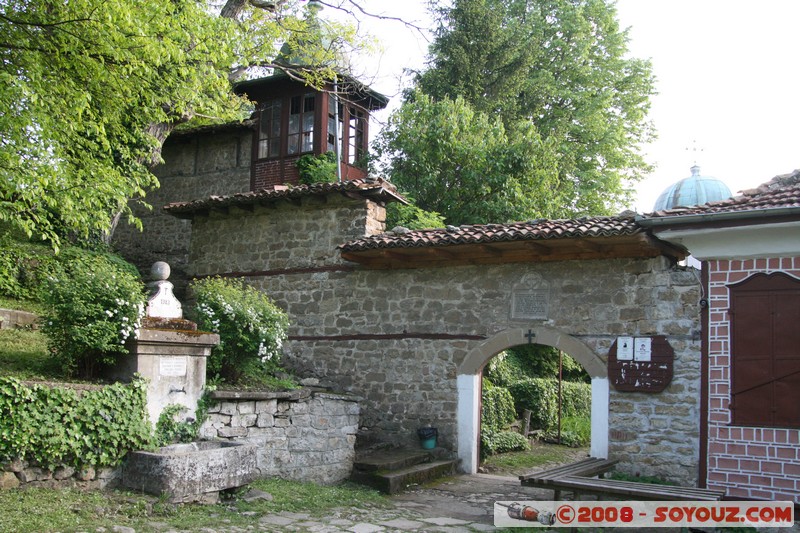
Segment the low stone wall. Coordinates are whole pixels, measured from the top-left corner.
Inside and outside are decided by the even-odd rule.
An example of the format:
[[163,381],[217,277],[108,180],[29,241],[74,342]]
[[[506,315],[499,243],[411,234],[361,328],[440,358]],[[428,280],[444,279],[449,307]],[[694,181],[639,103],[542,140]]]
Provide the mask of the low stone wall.
[[121,475],[121,468],[99,468],[87,467],[79,470],[71,467],[60,466],[53,471],[31,465],[25,461],[15,460],[0,466],[0,489],[39,487],[44,488],[79,488],[87,490],[94,490],[119,486]]
[[354,463],[356,434],[358,429],[360,409],[357,397],[301,389],[288,392],[239,392],[217,391],[211,395],[218,403],[210,409],[210,416],[200,430],[200,438],[238,440],[247,441],[258,446],[257,459],[261,477],[275,476],[285,479],[331,484],[349,477]]
[[0,309],[0,329],[29,328],[34,329],[38,329],[38,316],[33,313],[23,311],[7,309]]

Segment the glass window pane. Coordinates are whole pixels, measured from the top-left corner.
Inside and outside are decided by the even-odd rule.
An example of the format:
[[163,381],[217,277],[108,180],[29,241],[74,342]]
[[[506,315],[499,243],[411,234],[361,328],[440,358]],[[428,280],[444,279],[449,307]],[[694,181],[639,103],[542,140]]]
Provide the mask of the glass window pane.
[[305,96],[304,105],[304,107],[303,111],[306,112],[314,111],[315,107],[315,96],[314,94],[310,94]]
[[280,138],[274,138],[270,140],[269,157],[277,157],[280,153]]
[[313,131],[314,127],[314,115],[310,113],[303,115],[303,131]]
[[289,133],[292,134],[299,133],[300,129],[300,115],[291,115],[289,118]]
[[269,141],[260,141],[259,144],[258,154],[258,158],[264,158],[269,156],[268,152],[267,150],[269,145]]
[[294,154],[298,153],[299,149],[299,135],[290,135],[288,139],[288,154]]
[[296,96],[291,98],[290,103],[290,114],[299,114],[300,112],[300,108],[301,98],[298,96]]
[[302,133],[302,151],[304,152],[313,151],[313,137],[312,133]]

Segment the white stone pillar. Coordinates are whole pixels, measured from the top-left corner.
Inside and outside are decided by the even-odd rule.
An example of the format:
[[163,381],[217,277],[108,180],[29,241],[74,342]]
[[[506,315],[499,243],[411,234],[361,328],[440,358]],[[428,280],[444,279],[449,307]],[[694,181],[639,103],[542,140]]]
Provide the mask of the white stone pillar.
[[480,415],[480,374],[471,375],[470,374],[457,375],[458,404],[457,409],[457,426],[458,430],[457,439],[457,455],[461,462],[461,469],[466,473],[473,474],[477,472],[478,464],[478,446]]
[[592,396],[591,403],[591,435],[590,456],[600,458],[608,458],[609,411],[609,382],[607,378],[593,377],[591,383]]

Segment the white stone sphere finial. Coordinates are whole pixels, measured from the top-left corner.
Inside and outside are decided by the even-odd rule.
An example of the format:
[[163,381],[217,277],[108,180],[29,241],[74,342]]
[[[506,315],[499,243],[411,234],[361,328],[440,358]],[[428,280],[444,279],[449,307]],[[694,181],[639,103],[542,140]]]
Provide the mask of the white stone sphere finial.
[[150,274],[151,272],[151,279],[154,281],[164,281],[168,279],[171,273],[171,269],[169,264],[163,261],[158,261],[152,264]]
[[147,317],[170,318],[182,318],[182,306],[173,293],[173,284],[166,279],[170,276],[171,270],[169,264],[162,261],[158,261],[153,264],[151,268],[151,276],[153,280],[147,284],[150,290],[150,296],[148,300],[147,313]]

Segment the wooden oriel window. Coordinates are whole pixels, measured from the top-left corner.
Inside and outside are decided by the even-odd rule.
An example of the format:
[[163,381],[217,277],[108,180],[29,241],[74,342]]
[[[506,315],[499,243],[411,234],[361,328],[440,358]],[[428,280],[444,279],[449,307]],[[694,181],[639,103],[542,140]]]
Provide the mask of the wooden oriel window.
[[758,274],[730,287],[731,303],[731,346],[732,376],[731,399],[732,421],[733,425],[776,427],[800,427],[800,280],[782,273]]
[[366,150],[366,138],[365,134],[366,126],[366,113],[358,108],[352,106],[349,108],[348,143],[347,161],[350,165],[357,166],[362,166]]
[[293,96],[290,100],[290,106],[288,128],[288,144],[287,153],[290,155],[301,153],[312,152],[314,148],[313,138],[315,122],[315,108],[316,96],[313,92],[300,96]]
[[278,157],[280,156],[281,143],[282,103],[280,99],[275,99],[265,102],[262,106],[260,113],[259,135],[258,156],[259,159]]
[[266,101],[260,106],[258,148],[257,159],[278,158],[285,155],[294,155],[314,151],[314,141],[316,98],[316,93],[307,93],[302,95],[296,95],[285,99],[281,98]]

